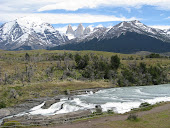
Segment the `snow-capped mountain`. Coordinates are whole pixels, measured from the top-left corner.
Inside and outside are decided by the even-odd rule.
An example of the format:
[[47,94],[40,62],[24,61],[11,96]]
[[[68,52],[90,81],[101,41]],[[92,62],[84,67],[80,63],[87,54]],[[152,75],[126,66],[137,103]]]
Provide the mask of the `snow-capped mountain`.
[[40,19],[36,17],[23,17],[7,23],[3,24],[0,28],[0,48],[2,49],[9,50],[13,50],[25,47],[25,46],[30,48],[28,49],[45,49],[45,48],[59,45],[67,41],[68,41],[67,37],[62,35],[49,24],[47,23],[45,23]]
[[71,25],[68,25],[66,33],[66,35],[68,38],[70,40],[75,38],[75,33]]
[[166,34],[168,33],[163,30],[149,27],[140,22],[140,21],[135,20],[133,21],[122,22],[114,26],[107,32],[103,34],[100,38],[101,39],[110,39],[116,37],[118,38],[120,35],[125,34],[128,32],[134,32],[139,34],[143,34],[160,40],[167,42],[170,42],[170,36],[169,36]]
[[[77,43],[86,42],[91,40],[95,38],[99,39],[97,40],[111,39],[117,37],[115,38],[119,38],[119,36],[123,34],[124,35],[128,32],[134,32],[140,34],[146,35],[152,37],[166,42],[170,42],[170,34],[168,36],[168,34],[170,31],[170,30],[166,32],[166,31],[159,29],[149,27],[140,22],[140,21],[135,20],[133,21],[122,22],[110,28],[102,27],[96,27],[92,32],[88,32],[88,33],[83,35],[78,38],[72,39],[74,40],[69,41],[69,43]],[[87,32],[87,27],[86,30]],[[68,44],[67,42],[66,44]],[[84,32],[85,34],[85,31]]]
[[83,36],[84,34],[84,28],[82,24],[79,24],[78,28],[75,30],[75,37],[79,38]]
[[90,27],[86,27],[83,33],[84,35],[88,35],[91,31]]
[[87,35],[90,34],[91,30],[90,27],[86,27],[84,30],[84,26],[81,24],[80,23],[75,31],[74,31],[71,25],[68,25],[66,33],[66,35],[70,41],[71,40],[77,38],[83,38]]
[[170,35],[170,29],[166,30],[165,30],[168,35]]
[[76,38],[76,37],[65,43],[67,44],[71,43],[75,43],[86,42],[91,40],[95,38],[97,38],[97,39],[103,35],[104,33],[105,32],[109,29],[105,27],[95,27],[92,32],[91,29],[88,27],[86,27],[83,33],[85,33],[81,36]]
[[67,29],[66,34],[70,34],[74,35],[74,33],[73,29],[71,25],[68,25]]
[[168,34],[168,31],[166,31],[149,27],[140,22],[141,21],[133,20],[135,21],[130,21],[122,22],[110,28],[101,27],[97,28],[94,28],[94,30],[88,34],[78,38],[73,39],[63,45],[61,45],[57,47],[51,48],[53,49],[62,50],[60,49],[71,50],[90,50],[107,51],[112,52],[131,53],[140,51],[161,52],[170,52],[170,34]]

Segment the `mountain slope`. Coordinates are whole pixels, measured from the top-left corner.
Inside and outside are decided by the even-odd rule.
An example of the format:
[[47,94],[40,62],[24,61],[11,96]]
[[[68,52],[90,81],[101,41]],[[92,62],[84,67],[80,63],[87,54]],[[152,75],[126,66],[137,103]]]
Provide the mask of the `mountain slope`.
[[136,21],[121,22],[121,23],[116,25],[109,29],[104,27],[100,28],[96,28],[93,32],[81,38],[77,38],[70,41],[63,45],[52,48],[53,49],[60,49],[60,50],[64,49],[69,50],[92,50],[105,51],[114,52],[127,53],[131,53],[140,51],[159,52],[170,52],[170,35],[169,35],[164,31],[159,29],[155,29],[147,26],[138,21],[134,20]]
[[124,35],[120,35],[119,38],[115,37],[111,39],[101,40],[97,40],[99,39],[95,38],[87,42],[75,44],[69,44],[55,47],[50,50],[87,50],[106,51],[110,52],[127,53],[133,53],[139,51],[145,51],[162,53],[165,52],[169,52],[170,50],[170,43],[167,43],[149,36],[140,34],[133,32],[128,32]]
[[65,37],[67,36],[63,36],[50,25],[51,24],[45,23],[40,19],[33,17],[22,17],[24,18],[20,18],[14,21],[9,22],[4,24],[0,27],[0,47],[1,49],[10,50],[14,50],[24,46],[28,46],[32,49],[45,49],[45,48],[59,45],[69,40]]
[[134,32],[140,34],[146,35],[166,42],[170,42],[170,36],[167,34],[168,33],[162,30],[149,27],[140,22],[140,21],[135,20],[133,21],[122,22],[112,27],[108,32],[103,34],[100,38],[101,39],[109,39],[114,37],[118,37],[122,34],[125,34],[127,32]]

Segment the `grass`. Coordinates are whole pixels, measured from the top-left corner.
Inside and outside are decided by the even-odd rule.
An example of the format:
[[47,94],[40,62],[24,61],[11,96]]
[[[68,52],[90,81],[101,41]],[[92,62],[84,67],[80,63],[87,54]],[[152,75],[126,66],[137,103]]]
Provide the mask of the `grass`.
[[[58,90],[60,95],[61,94],[66,90],[74,90],[87,88],[104,87],[113,87],[115,86],[111,83],[103,80],[92,81],[94,82],[88,81],[77,81],[75,77],[73,81],[61,81],[60,79],[63,73],[63,71],[61,70],[57,70],[53,73],[54,77],[53,76],[52,80],[48,81],[48,77],[46,76],[45,71],[48,67],[53,67],[57,66],[56,61],[50,61],[47,59],[50,55],[57,54],[70,53],[74,54],[79,53],[83,55],[88,54],[94,54],[98,56],[103,56],[108,58],[112,56],[113,55],[118,55],[121,59],[122,66],[126,67],[128,64],[133,63],[140,64],[138,63],[143,62],[147,64],[147,66],[152,65],[160,65],[166,68],[169,73],[169,80],[170,78],[170,59],[159,58],[157,59],[150,59],[146,58],[143,60],[139,59],[142,57],[140,55],[126,54],[115,53],[98,51],[72,51],[56,50],[54,51],[42,50],[20,51],[6,51],[0,50],[0,84],[1,84],[1,79],[4,79],[6,73],[9,77],[12,73],[13,76],[16,72],[22,73],[20,72],[25,72],[26,68],[26,63],[24,60],[25,54],[28,53],[32,58],[35,57],[43,58],[44,59],[38,61],[29,62],[30,65],[34,65],[35,66],[34,77],[31,78],[31,83],[24,82],[24,87],[19,79],[15,79],[13,84],[1,85],[0,86],[0,99],[4,101],[5,102],[7,107],[10,106],[23,102],[28,99],[33,98],[49,96],[55,96],[54,91]],[[9,93],[11,89],[15,89],[18,93],[20,98],[16,99],[10,99],[9,97]],[[75,70],[74,72],[76,73],[76,77],[81,75],[79,71]],[[134,60],[128,60],[131,56]],[[120,72],[122,71],[117,71]]]
[[[109,82],[102,81],[104,80],[89,82],[91,81],[79,81],[73,80],[75,81],[62,81],[56,82],[58,81],[39,83],[31,83],[27,85],[23,86],[21,84],[15,85],[5,85],[0,87],[0,97],[3,97],[3,99],[5,102],[7,106],[12,106],[16,104],[21,103],[28,99],[42,97],[51,96],[49,97],[55,96],[60,94],[64,94],[64,91],[68,89],[69,90],[75,90],[88,88],[105,87],[109,87],[111,86]],[[19,94],[20,95],[18,99],[10,99],[9,97],[9,93],[11,89],[15,89]],[[54,93],[56,90],[58,93],[59,94]]]
[[96,128],[169,128],[170,126],[170,109],[162,112],[160,112],[156,113],[147,115],[141,117],[136,121],[124,120],[126,121],[114,121],[103,123],[98,124],[93,127]]
[[169,104],[169,102],[159,102],[155,104],[152,104],[154,105],[149,104],[146,106],[140,106],[139,108],[135,108],[133,109],[128,113],[134,113],[142,111],[148,111],[156,107],[161,106],[167,104]]

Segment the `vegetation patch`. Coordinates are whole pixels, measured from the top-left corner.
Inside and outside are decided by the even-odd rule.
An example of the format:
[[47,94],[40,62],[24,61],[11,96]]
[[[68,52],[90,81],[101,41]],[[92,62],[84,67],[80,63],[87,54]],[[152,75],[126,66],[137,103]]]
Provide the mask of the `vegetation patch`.
[[138,115],[134,114],[130,114],[127,119],[127,120],[132,121],[139,121]]
[[129,54],[123,54],[107,52],[91,51],[58,51],[36,50],[31,51],[0,51],[0,99],[4,99],[3,100],[7,107],[15,105],[25,101],[26,99],[39,98],[39,97],[54,96],[61,94],[65,94],[68,90],[72,91],[73,90],[89,88],[104,87],[123,87],[130,86],[149,85],[153,85],[162,84],[170,82],[170,60],[168,57],[164,57],[159,58],[142,56]]
[[2,108],[6,108],[6,105],[4,101],[0,101],[0,110]]
[[23,126],[19,123],[21,122],[15,121],[8,121],[10,122],[5,122],[2,127],[3,128],[3,127],[6,128],[23,128]]

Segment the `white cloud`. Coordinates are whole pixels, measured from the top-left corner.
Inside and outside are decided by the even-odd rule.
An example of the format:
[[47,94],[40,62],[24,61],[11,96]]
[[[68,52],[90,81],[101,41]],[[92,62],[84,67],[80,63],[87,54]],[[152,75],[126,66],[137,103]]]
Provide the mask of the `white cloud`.
[[170,0],[56,0],[52,1],[55,3],[51,4],[48,4],[44,6],[37,10],[39,11],[43,11],[52,10],[61,9],[74,11],[83,8],[95,8],[101,6],[105,6],[122,7],[132,7],[139,8],[144,5],[149,5],[157,7],[158,9],[169,10],[170,10]]
[[95,27],[105,27],[101,24],[100,24]]
[[142,7],[144,5],[149,5],[157,7],[159,9],[166,10],[170,10],[170,0],[1,0],[0,3],[0,12],[28,12],[46,11],[51,10],[61,9],[74,11],[83,8],[96,8],[102,6],[122,7],[129,8],[131,7],[138,8]]
[[164,25],[165,26],[159,25],[155,25],[153,26],[149,26],[151,27],[160,29],[164,30],[165,29],[170,29],[170,26],[166,25],[168,26]]
[[0,22],[5,22],[15,20],[17,18],[18,18],[26,16],[30,16],[34,15],[34,17],[38,17],[42,19],[45,22],[53,24],[60,24],[77,23],[91,23],[100,22],[117,21],[124,21],[137,20],[141,20],[134,17],[130,18],[122,17],[118,17],[111,15],[99,15],[83,14],[58,14],[42,13],[34,13],[36,14],[28,13],[15,13],[17,14],[11,13],[0,13]]
[[168,18],[164,18],[166,19],[170,19],[170,17],[166,17]]

